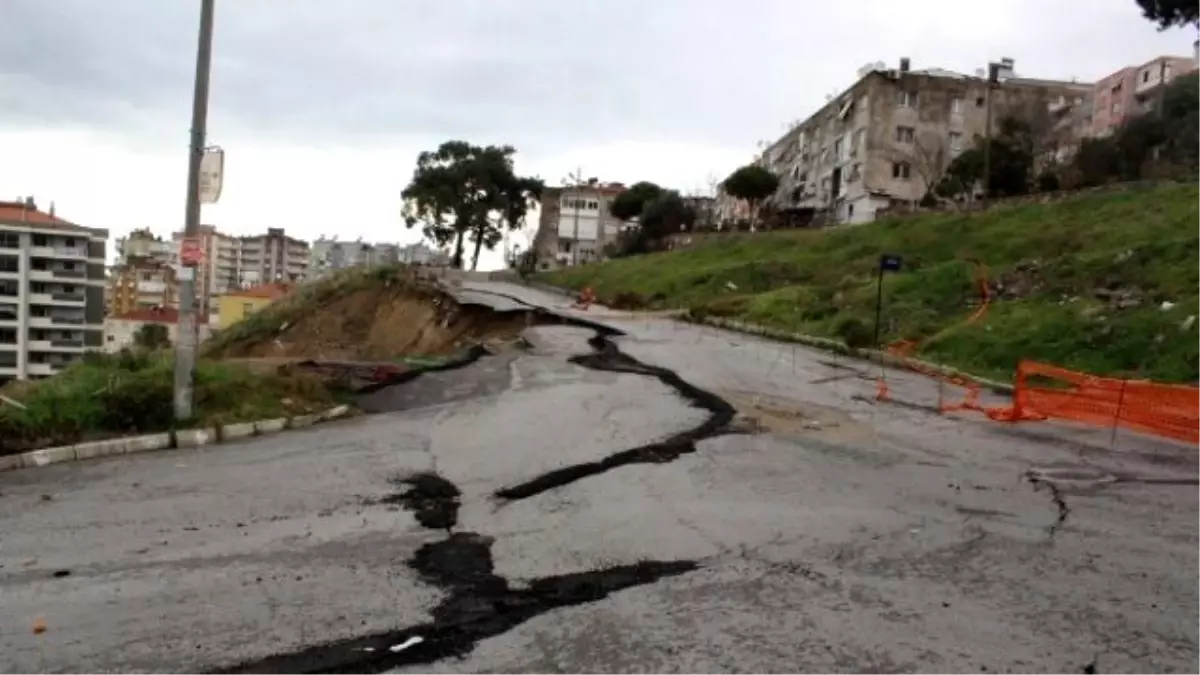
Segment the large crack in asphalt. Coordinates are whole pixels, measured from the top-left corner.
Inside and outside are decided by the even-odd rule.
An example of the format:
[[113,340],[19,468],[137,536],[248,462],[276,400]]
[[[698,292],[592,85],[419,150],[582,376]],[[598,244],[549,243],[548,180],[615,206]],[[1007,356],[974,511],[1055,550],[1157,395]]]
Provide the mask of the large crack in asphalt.
[[[598,601],[615,592],[695,570],[700,564],[690,560],[657,561],[650,560],[534,579],[517,588],[495,573],[491,537],[472,532],[455,532],[462,493],[450,480],[430,471],[393,480],[403,491],[382,501],[408,508],[422,527],[447,531],[447,538],[421,546],[406,563],[424,581],[445,590],[447,594],[431,613],[431,621],[390,631],[343,639],[245,662],[210,672],[223,673],[375,673],[467,655],[480,640],[501,634],[552,609]],[[621,333],[612,328],[583,321],[571,321],[595,329],[596,335],[588,342],[595,352],[570,359],[585,368],[654,376],[694,404],[711,412],[705,423],[661,441],[618,452],[598,462],[567,467],[497,493],[501,498],[522,499],[616,467],[636,463],[662,463],[694,451],[696,442],[723,432],[735,414],[733,407],[719,397],[690,384],[671,371],[647,365],[620,352],[610,337]]]
[[1036,470],[1031,469],[1023,475],[1031,484],[1035,492],[1041,490],[1043,486],[1048,490],[1052,501],[1058,511],[1054,522],[1047,526],[1047,534],[1052,539],[1059,529],[1065,524],[1070,513],[1070,509],[1060,488],[1053,480],[1049,479]]
[[710,411],[707,419],[698,426],[675,434],[665,439],[614,453],[600,460],[570,465],[545,473],[525,482],[496,491],[493,496],[507,501],[524,499],[618,467],[634,464],[650,464],[670,462],[685,454],[694,453],[698,442],[730,431],[729,425],[737,414],[735,408],[720,397],[687,382],[673,371],[660,367],[647,365],[620,351],[610,335],[599,333],[588,341],[594,351],[589,354],[572,357],[569,361],[587,368],[612,372],[637,374],[655,377],[697,407]]

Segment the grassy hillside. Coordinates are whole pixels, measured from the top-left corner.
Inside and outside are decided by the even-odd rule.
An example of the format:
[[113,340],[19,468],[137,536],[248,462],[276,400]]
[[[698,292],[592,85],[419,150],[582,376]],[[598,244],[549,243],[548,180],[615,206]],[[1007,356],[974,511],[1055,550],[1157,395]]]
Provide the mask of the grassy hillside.
[[[635,257],[541,275],[541,281],[567,287],[592,286],[601,302],[629,292],[654,308],[681,307],[809,334],[836,337],[854,322],[872,326],[875,291],[874,271],[881,252],[903,255],[905,269],[884,279],[883,341],[940,337],[924,344],[918,354],[982,375],[1008,380],[1019,357],[1032,358],[1100,374],[1129,373],[1164,381],[1191,382],[1197,379],[1198,359],[1196,316],[1198,301],[1198,228],[1200,192],[1194,183],[1087,194],[1056,203],[1003,207],[981,214],[938,214],[828,230],[779,232],[740,236],[679,251]],[[994,296],[987,314],[976,323],[960,326],[980,297],[970,258],[985,262]]]

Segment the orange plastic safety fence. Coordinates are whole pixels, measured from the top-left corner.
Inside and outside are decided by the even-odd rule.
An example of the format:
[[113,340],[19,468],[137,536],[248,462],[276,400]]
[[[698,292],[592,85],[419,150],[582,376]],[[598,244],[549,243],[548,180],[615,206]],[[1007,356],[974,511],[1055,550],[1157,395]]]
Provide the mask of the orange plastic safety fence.
[[[941,412],[957,410],[984,410],[979,403],[980,387],[973,381],[964,377],[947,375],[942,372],[926,366],[911,358],[921,343],[911,340],[899,340],[888,345],[886,352],[899,359],[905,368],[934,379],[941,380],[966,390],[963,400],[957,403],[938,402]],[[935,340],[948,332],[973,323],[985,315],[990,303],[990,295],[986,268],[978,261],[974,261],[976,281],[979,288],[981,302],[974,312],[961,323],[951,326],[923,341],[928,342]],[[890,392],[882,375],[877,380],[876,400],[888,400]]]
[[[1116,425],[1142,432],[1192,443],[1200,443],[1200,389],[1190,386],[1165,384],[1142,380],[1125,380],[1101,377],[1069,370],[1053,365],[1024,360],[1019,363],[1012,406],[986,411],[992,419],[1007,421],[1034,420],[1053,418],[1109,427]],[[1063,383],[1063,387],[1036,386],[1029,381],[1036,375]]]

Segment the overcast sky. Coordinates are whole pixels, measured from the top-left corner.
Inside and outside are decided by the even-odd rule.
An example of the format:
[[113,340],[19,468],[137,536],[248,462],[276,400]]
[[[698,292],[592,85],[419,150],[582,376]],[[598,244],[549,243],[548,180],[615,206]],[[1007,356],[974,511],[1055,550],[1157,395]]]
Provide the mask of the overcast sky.
[[[1021,76],[1092,79],[1163,54],[1191,55],[1194,30],[1156,31],[1131,0],[1014,0],[977,4],[944,0],[217,0],[208,142],[225,147],[227,178],[221,204],[205,207],[203,221],[243,235],[278,226],[303,239],[336,234],[343,239],[410,241],[420,236],[403,228],[399,199],[418,152],[450,139],[515,145],[519,170],[556,184],[579,166],[585,175],[629,183],[646,180],[696,192],[753,156],[756,140],[776,138],[789,120],[802,119],[821,106],[826,95],[850,86],[860,65],[910,56],[914,68],[941,67],[970,73],[990,59],[1012,57]],[[44,208],[53,199],[60,216],[119,235],[146,226],[164,235],[182,227],[190,104],[200,0],[0,0],[0,199],[33,194]]]

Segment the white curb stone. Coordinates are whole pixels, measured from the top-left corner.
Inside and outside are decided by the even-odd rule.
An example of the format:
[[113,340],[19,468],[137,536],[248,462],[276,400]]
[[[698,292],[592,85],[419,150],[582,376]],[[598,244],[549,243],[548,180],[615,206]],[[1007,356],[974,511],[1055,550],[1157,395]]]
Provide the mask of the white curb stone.
[[274,433],[279,432],[285,429],[287,425],[287,418],[276,418],[278,419],[262,420],[253,423],[257,433],[262,434]]
[[216,441],[215,429],[197,428],[199,429],[188,429],[175,431],[177,448],[186,448],[201,447]]
[[255,423],[250,422],[240,423],[228,424],[220,427],[220,439],[223,441],[233,440],[250,437],[257,433]]

